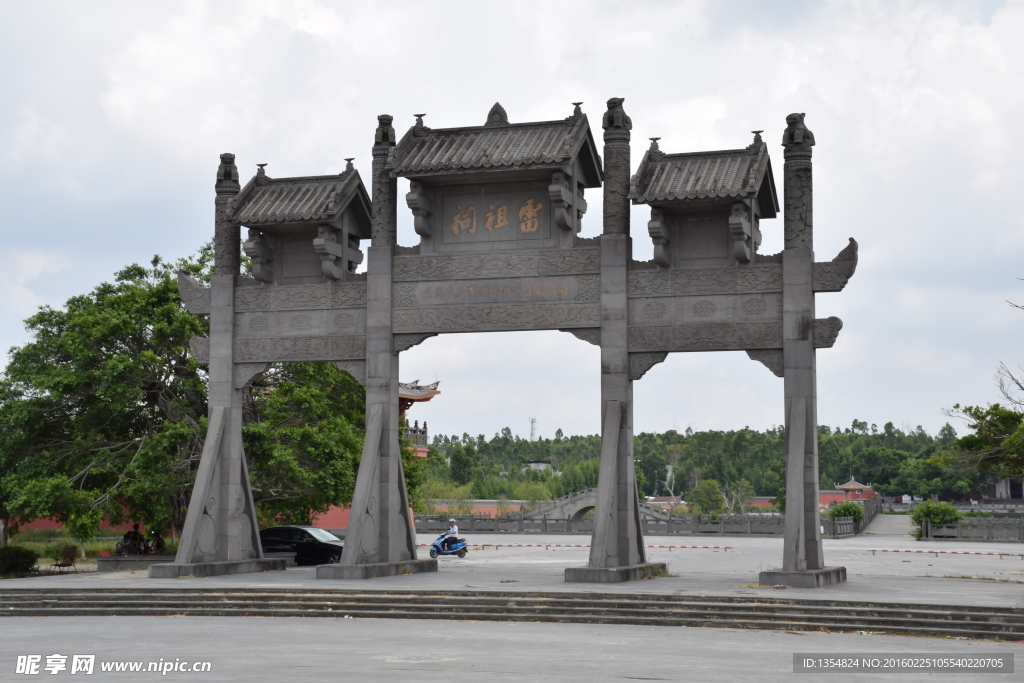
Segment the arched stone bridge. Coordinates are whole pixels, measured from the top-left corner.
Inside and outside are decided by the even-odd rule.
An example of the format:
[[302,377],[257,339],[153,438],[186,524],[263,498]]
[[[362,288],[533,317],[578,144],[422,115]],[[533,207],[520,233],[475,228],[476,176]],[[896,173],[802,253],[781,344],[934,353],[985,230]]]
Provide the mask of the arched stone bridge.
[[[544,503],[533,509],[523,512],[523,519],[539,519],[546,518],[550,520],[569,519],[576,521],[582,519],[597,506],[597,488],[590,488],[585,490],[572,493],[557,499]],[[667,512],[641,501],[639,506],[642,519],[668,520],[669,516]]]

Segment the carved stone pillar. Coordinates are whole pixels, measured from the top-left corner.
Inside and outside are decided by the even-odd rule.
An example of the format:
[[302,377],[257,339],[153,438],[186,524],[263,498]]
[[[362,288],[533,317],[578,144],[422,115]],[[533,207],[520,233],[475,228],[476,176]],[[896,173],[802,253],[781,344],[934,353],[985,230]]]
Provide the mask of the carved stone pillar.
[[761,572],[761,583],[808,587],[818,587],[846,581],[846,573],[843,567],[826,568],[824,564],[818,507],[818,452],[816,402],[816,358],[814,344],[814,270],[812,207],[812,147],[815,143],[813,135],[803,124],[803,114],[792,114],[787,117],[788,127],[782,140],[785,150],[783,285],[783,350],[787,471],[784,553],[782,570]]
[[568,568],[565,573],[566,581],[591,582],[615,582],[653,575],[664,570],[665,565],[646,564],[633,457],[633,400],[628,348],[627,283],[628,268],[631,256],[631,240],[629,234],[630,120],[623,110],[621,98],[611,98],[603,120],[605,132],[604,224],[601,245],[601,345],[602,451],[590,557],[587,568]]
[[168,578],[186,575],[198,576],[284,569],[284,562],[263,559],[254,506],[241,437],[243,404],[242,388],[236,388],[234,356],[235,317],[234,294],[240,263],[240,231],[229,219],[231,203],[240,190],[233,154],[222,154],[217,174],[215,208],[215,269],[211,280],[209,354],[209,423],[196,481],[190,501],[175,562],[150,567],[149,577]]
[[393,347],[392,320],[392,277],[397,228],[397,179],[391,178],[387,162],[395,144],[395,133],[389,115],[380,115],[373,151],[371,233],[372,243],[368,250],[367,265],[366,384],[366,434],[353,499],[345,546],[340,565],[324,565],[317,568],[317,578],[364,578],[437,570],[437,560],[417,560],[414,521],[410,514],[399,440],[399,358]]

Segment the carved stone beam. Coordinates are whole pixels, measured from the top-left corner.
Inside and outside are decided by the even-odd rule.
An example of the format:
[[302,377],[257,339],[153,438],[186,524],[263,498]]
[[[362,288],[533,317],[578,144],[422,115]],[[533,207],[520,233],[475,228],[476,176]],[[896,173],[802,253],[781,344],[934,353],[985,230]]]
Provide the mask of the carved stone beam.
[[733,255],[736,260],[742,262],[750,262],[753,252],[753,226],[748,217],[749,207],[743,202],[738,201],[732,204],[732,213],[729,218],[729,228],[731,237],[733,241]]
[[815,348],[831,348],[834,344],[843,325],[842,319],[834,316],[824,319],[814,319],[813,344]]
[[772,372],[776,377],[784,377],[784,358],[782,349],[757,349],[755,350],[747,350],[746,352],[749,358],[753,360],[761,363]]
[[255,229],[250,228],[248,234],[249,239],[243,245],[243,249],[252,262],[252,273],[254,278],[262,282],[272,283],[274,279],[273,273],[274,249],[272,245],[272,238]]
[[629,353],[629,380],[638,380],[642,378],[646,372],[655,365],[665,360],[667,356],[667,352],[658,352],[654,353]]
[[178,287],[179,295],[189,312],[195,315],[209,315],[211,304],[211,289],[203,286],[191,277],[187,271],[181,270],[178,274]]
[[335,364],[338,369],[348,373],[358,382],[365,387],[366,381],[366,360],[350,360],[348,361],[336,361]]
[[398,353],[409,349],[421,343],[431,337],[437,336],[437,333],[402,333],[393,335],[393,352]]
[[321,225],[318,229],[318,237],[313,240],[313,248],[321,259],[322,272],[325,278],[335,280],[342,280],[346,271],[344,262],[345,250],[344,244],[338,242],[335,229],[327,225]]
[[549,185],[548,190],[552,205],[555,209],[554,219],[557,226],[566,231],[574,230],[576,223],[572,210],[573,204],[573,193],[567,185],[565,174],[561,172],[555,172],[552,176],[552,184]]
[[601,328],[597,327],[590,327],[588,328],[559,329],[560,332],[566,332],[576,337],[581,340],[600,347],[601,335]]
[[648,231],[654,245],[654,255],[653,260],[659,267],[668,268],[671,264],[669,250],[670,244],[668,226],[663,210],[658,208],[651,208],[651,219],[648,223]]
[[416,233],[424,237],[429,237],[432,235],[430,218],[431,214],[431,203],[428,197],[425,193],[422,183],[418,181],[410,181],[410,191],[406,196],[407,204],[414,216],[414,228]]
[[813,265],[813,288],[815,292],[837,292],[842,290],[855,272],[858,262],[858,244],[853,238],[849,238],[849,244],[830,262],[818,262]]
[[243,363],[234,365],[234,388],[241,389],[266,371],[270,367],[270,363]]

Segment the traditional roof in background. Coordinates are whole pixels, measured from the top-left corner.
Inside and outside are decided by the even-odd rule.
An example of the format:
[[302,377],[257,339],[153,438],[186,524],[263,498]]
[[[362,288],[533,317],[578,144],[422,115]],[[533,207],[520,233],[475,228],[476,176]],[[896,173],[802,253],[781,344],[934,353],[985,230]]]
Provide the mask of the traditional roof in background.
[[636,203],[658,204],[681,201],[758,198],[762,216],[766,218],[774,218],[779,209],[769,155],[758,130],[752,144],[743,149],[675,154],[665,154],[658,146],[658,138],[651,138],[652,142],[631,182],[630,197]]
[[855,490],[868,490],[872,488],[870,485],[866,485],[858,483],[853,478],[850,481],[842,485],[837,487],[838,490],[850,491]]
[[425,401],[441,393],[438,389],[439,381],[426,385],[420,385],[418,379],[411,383],[399,383],[399,398],[415,401]]
[[242,225],[253,226],[291,223],[332,222],[355,200],[359,203],[366,220],[365,228],[368,236],[370,209],[370,199],[349,158],[346,170],[338,175],[283,178],[271,178],[265,174],[265,164],[260,164],[257,173],[246,185],[232,202],[231,220]]
[[463,174],[470,171],[514,171],[544,168],[559,169],[581,154],[586,176],[581,180],[586,188],[599,186],[603,176],[600,158],[590,130],[588,119],[577,102],[572,115],[563,120],[525,123],[510,123],[503,107],[497,102],[489,112],[486,123],[482,126],[442,129],[430,129],[423,124],[423,114],[416,115],[416,125],[407,132],[395,148],[389,165],[393,176],[418,177],[447,174]]

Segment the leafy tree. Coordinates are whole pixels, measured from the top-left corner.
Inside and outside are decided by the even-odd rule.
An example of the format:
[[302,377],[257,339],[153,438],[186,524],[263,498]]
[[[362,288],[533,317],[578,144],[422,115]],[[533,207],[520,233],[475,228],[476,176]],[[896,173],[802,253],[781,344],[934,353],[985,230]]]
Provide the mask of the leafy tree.
[[515,498],[526,501],[527,507],[535,507],[538,502],[551,500],[552,498],[550,493],[543,483],[536,482],[524,482],[517,487],[515,491]]
[[834,518],[839,517],[851,517],[855,522],[863,519],[865,513],[862,505],[854,501],[845,501],[831,507],[828,511],[829,515]]
[[968,421],[968,426],[974,433],[958,439],[955,443],[956,452],[966,461],[984,470],[990,471],[1001,477],[1019,478],[1024,477],[1024,413],[997,403],[984,408],[980,407],[955,405],[953,410],[958,412]]
[[963,515],[956,506],[948,502],[941,502],[923,501],[915,505],[911,513],[911,518],[916,527],[916,536],[920,537],[922,533],[922,522],[927,519],[932,524],[955,524],[962,519]]
[[[89,293],[69,299],[62,309],[43,308],[25,322],[34,340],[11,351],[9,364],[0,379],[0,515],[28,518],[55,517],[77,538],[90,538],[103,517],[117,523],[131,518],[161,530],[181,528],[203,446],[207,424],[206,371],[188,353],[189,338],[207,333],[207,321],[189,313],[178,298],[175,271],[182,266],[204,280],[209,271],[210,251],[206,247],[197,258],[172,265],[155,256],[148,268],[132,264]],[[243,435],[258,512],[261,518],[307,520],[310,512],[348,501],[362,440],[363,389],[350,378],[328,364],[296,364],[272,369],[246,396]]]
[[702,479],[697,485],[692,494],[691,508],[696,514],[703,515],[720,515],[725,509],[725,499],[722,493],[719,483],[713,479]]

